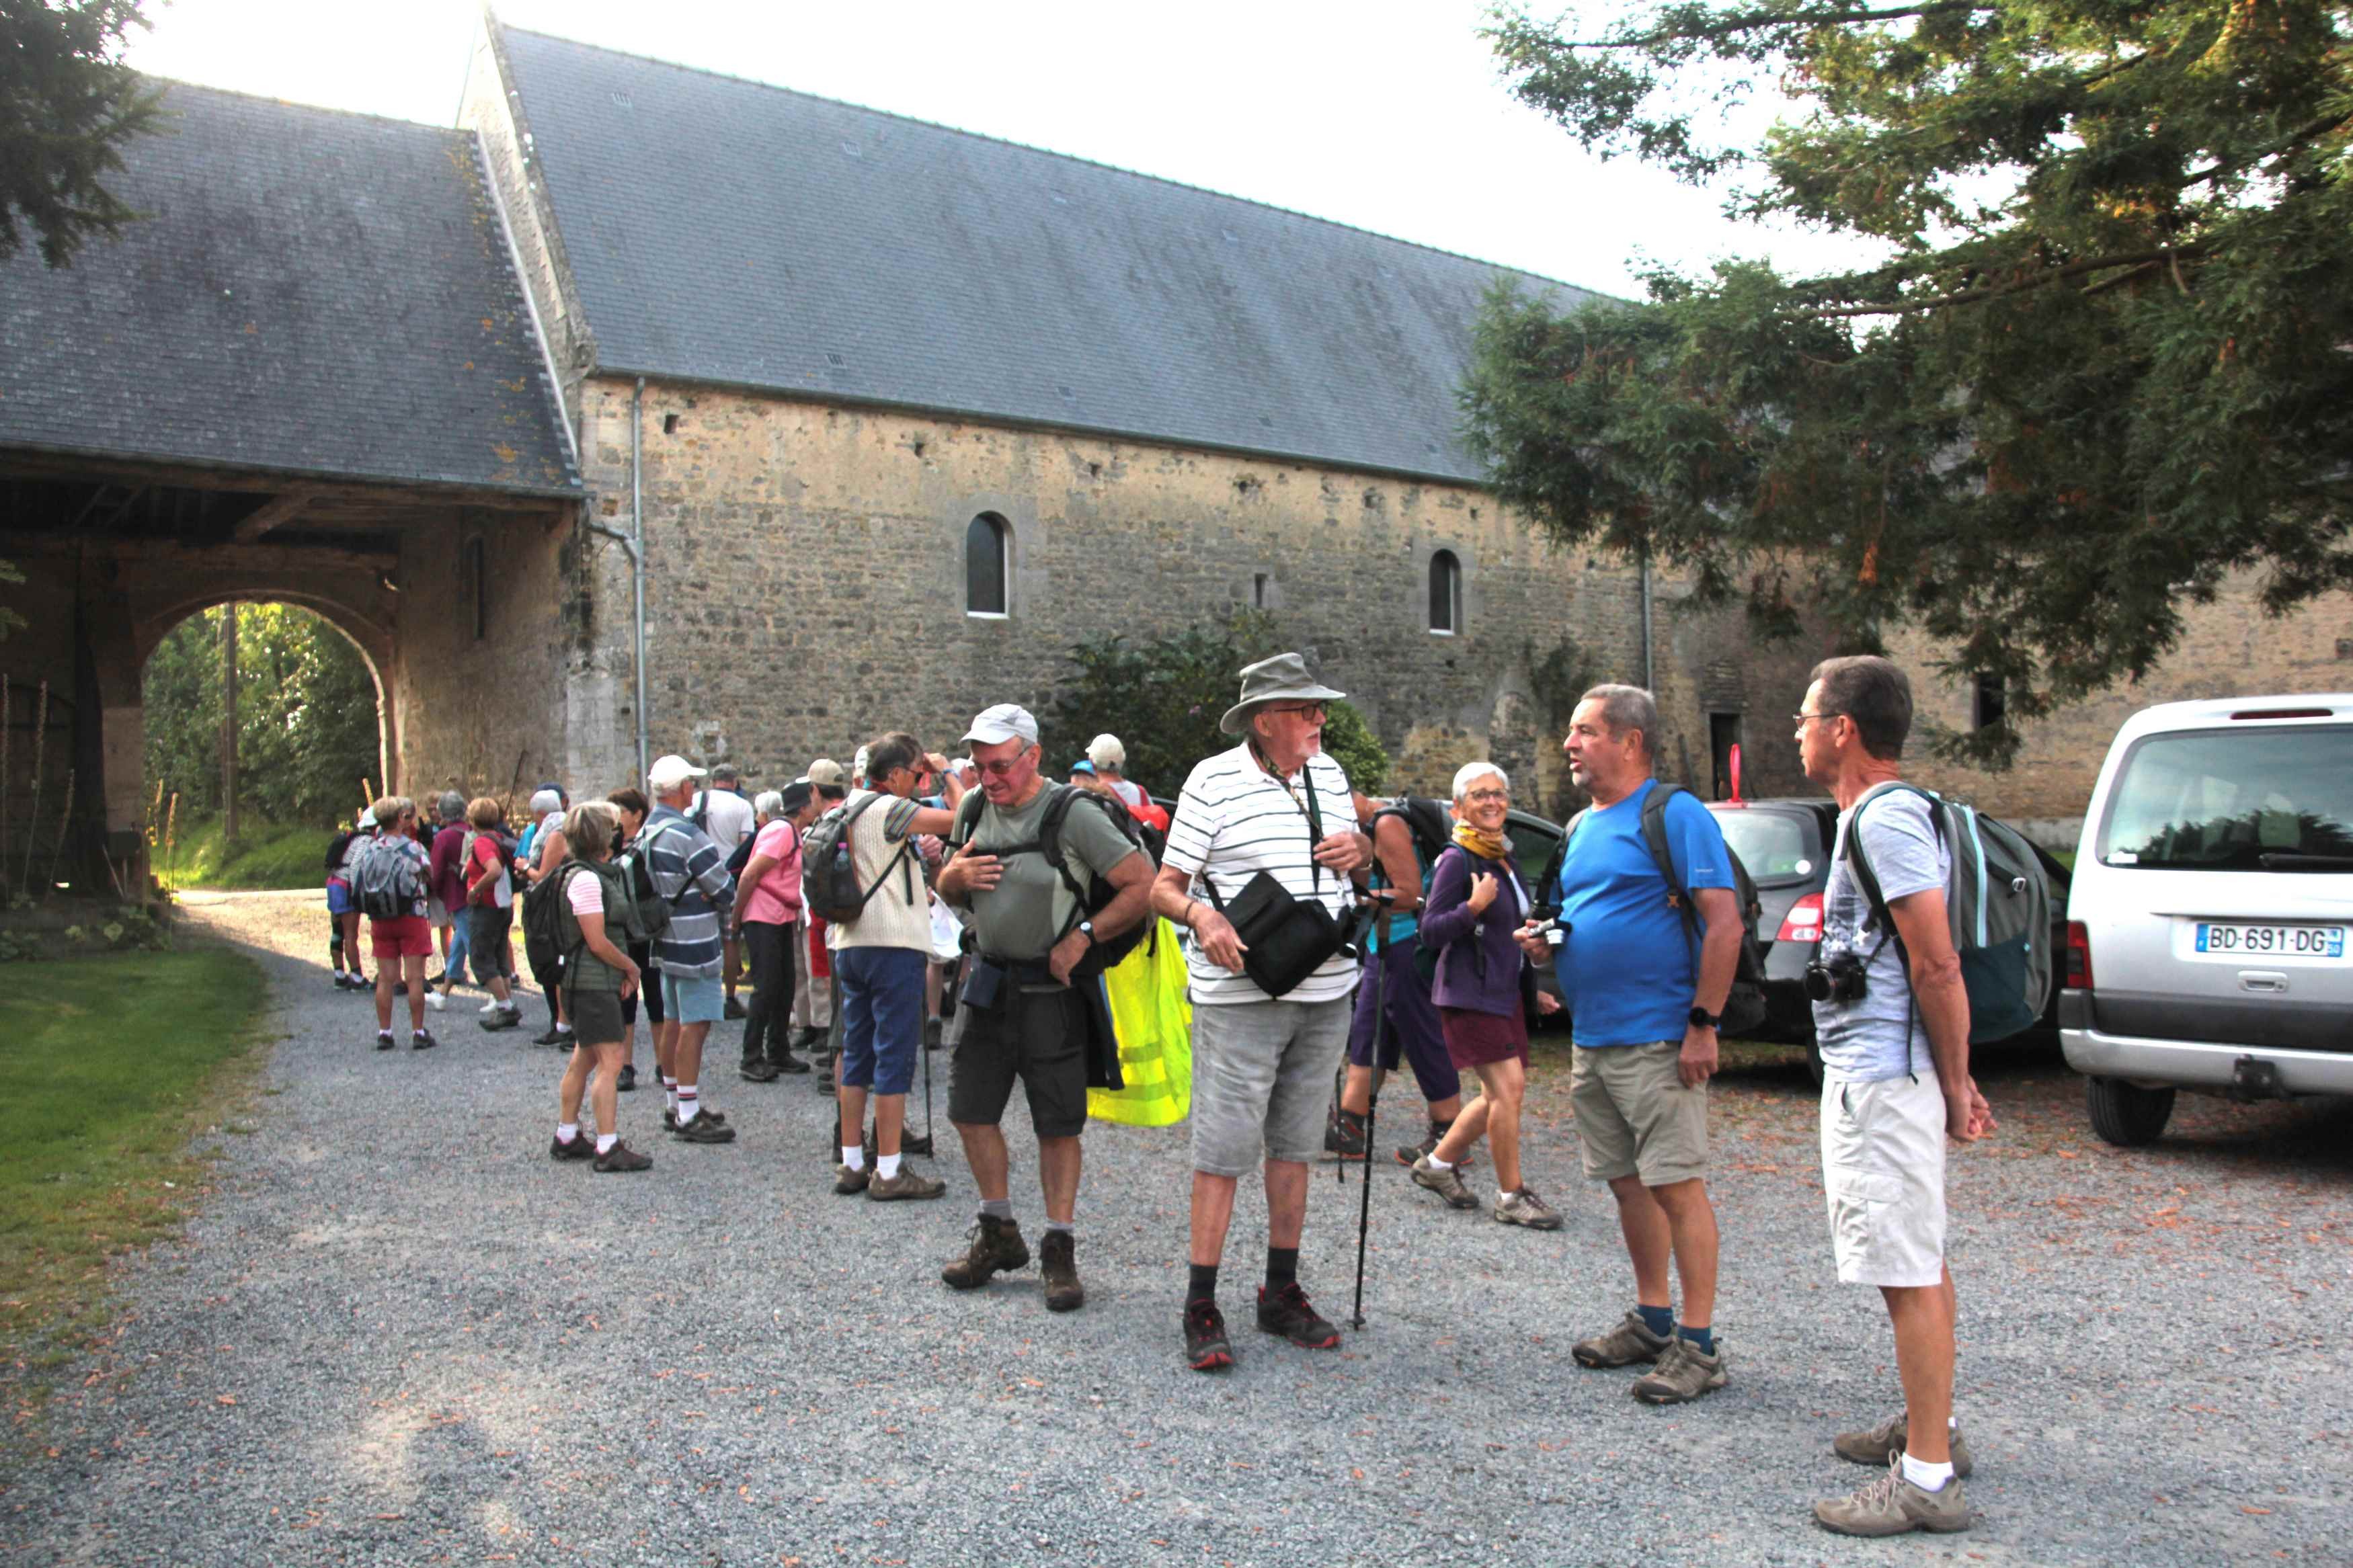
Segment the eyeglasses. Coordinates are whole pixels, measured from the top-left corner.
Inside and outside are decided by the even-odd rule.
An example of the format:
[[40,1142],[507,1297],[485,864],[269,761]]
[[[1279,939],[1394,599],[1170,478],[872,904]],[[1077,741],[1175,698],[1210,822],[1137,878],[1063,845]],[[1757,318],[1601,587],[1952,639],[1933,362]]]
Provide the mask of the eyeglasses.
[[1831,719],[1845,716],[1833,710],[1832,712],[1812,713],[1799,712],[1791,715],[1791,721],[1794,728],[1801,729],[1808,722]]
[[1324,719],[1327,712],[1327,705],[1323,702],[1313,702],[1269,708],[1271,712],[1295,714],[1304,718]]
[[1488,789],[1470,791],[1464,797],[1468,804],[1488,804],[1507,803],[1510,797],[1507,791]]
[[1012,758],[976,764],[981,771],[992,776],[1002,779],[1009,775],[1024,760],[1026,753],[1018,753]]

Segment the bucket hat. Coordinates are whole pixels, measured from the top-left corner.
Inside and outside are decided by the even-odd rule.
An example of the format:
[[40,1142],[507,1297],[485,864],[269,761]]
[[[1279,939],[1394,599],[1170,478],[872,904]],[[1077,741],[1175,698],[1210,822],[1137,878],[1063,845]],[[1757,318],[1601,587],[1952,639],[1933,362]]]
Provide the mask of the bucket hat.
[[1221,733],[1242,734],[1250,710],[1274,701],[1326,702],[1344,699],[1345,693],[1324,687],[1309,674],[1303,655],[1293,652],[1277,655],[1243,668],[1240,700],[1226,711],[1219,722]]

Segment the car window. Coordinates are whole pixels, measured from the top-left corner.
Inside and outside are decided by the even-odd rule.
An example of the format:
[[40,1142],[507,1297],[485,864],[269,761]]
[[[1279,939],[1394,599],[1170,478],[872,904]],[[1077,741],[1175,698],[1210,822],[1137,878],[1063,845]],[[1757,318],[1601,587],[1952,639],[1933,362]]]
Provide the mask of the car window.
[[1514,858],[1524,882],[1536,898],[1541,899],[1546,895],[1535,887],[1543,870],[1560,841],[1559,830],[1548,823],[1530,816],[1514,816],[1506,826],[1513,844]]
[[1823,867],[1823,855],[1818,828],[1812,816],[1750,808],[1715,810],[1715,816],[1731,849],[1737,855],[1754,882],[1763,886],[1803,880]]
[[2353,726],[2314,726],[2291,730],[2200,731],[2148,736],[2135,745],[2119,772],[2096,844],[2102,864],[2129,868],[2186,869],[2312,869],[2294,860],[2345,860],[2353,870]]

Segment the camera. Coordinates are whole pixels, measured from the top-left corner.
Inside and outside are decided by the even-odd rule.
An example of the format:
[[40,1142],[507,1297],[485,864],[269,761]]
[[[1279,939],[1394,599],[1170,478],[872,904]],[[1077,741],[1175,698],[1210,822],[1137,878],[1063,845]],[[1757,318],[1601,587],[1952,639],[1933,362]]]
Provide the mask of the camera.
[[1803,981],[1805,994],[1812,1002],[1848,1005],[1861,1001],[1866,994],[1866,967],[1863,960],[1852,952],[1838,953],[1826,963],[1817,960],[1807,964]]

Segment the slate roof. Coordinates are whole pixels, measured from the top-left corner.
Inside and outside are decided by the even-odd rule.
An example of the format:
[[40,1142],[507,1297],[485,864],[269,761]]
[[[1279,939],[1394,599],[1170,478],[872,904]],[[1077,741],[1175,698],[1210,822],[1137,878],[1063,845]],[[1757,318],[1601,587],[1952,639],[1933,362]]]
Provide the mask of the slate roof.
[[110,187],[148,216],[114,242],[90,241],[69,268],[49,271],[29,243],[0,266],[0,446],[367,479],[571,494],[579,488],[472,133],[295,105],[184,84],[166,84],[167,131],[130,143]]
[[1567,301],[1586,296],[1567,285],[1270,206],[871,110],[514,29],[502,29],[504,52],[602,370],[857,400],[1451,479],[1480,478],[1456,440],[1457,393],[1482,293],[1499,276]]

